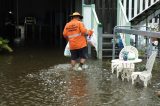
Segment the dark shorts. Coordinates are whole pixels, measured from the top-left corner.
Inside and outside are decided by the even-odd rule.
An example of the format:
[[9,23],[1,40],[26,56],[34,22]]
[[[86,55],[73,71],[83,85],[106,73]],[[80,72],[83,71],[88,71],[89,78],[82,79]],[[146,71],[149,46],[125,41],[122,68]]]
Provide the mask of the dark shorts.
[[87,47],[85,47],[83,48],[74,50],[70,50],[71,54],[71,59],[73,60],[82,59],[86,59],[87,57]]

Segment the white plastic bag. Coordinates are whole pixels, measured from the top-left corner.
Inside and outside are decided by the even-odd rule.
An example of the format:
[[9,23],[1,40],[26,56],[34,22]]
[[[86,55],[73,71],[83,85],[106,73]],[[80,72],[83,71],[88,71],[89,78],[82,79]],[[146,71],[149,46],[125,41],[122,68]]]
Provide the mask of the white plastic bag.
[[64,52],[64,56],[69,57],[71,56],[69,45],[69,42],[68,42],[65,48]]
[[87,36],[87,40],[89,44],[91,44],[94,48],[95,46],[96,52],[97,50],[97,45],[98,47],[97,42],[97,37],[93,32],[93,35],[91,36]]

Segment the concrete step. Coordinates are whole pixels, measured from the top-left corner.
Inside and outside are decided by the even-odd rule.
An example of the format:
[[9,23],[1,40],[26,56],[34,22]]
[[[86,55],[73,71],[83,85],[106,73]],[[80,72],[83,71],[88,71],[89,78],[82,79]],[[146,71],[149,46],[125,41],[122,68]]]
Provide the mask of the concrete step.
[[[112,56],[112,54],[113,50],[111,49],[103,49],[102,53],[102,57]],[[117,55],[118,57],[120,50],[121,49],[115,49],[115,55]]]
[[105,38],[113,38],[114,34],[102,34],[102,37]]
[[[106,48],[108,49],[102,49],[102,51],[112,51],[114,49],[110,48]],[[118,49],[115,49],[115,51],[119,51],[121,49],[116,48]]]
[[[111,59],[112,57],[112,55],[108,56],[102,56],[103,59]],[[118,58],[118,55],[116,55],[115,58]]]
[[112,42],[103,42],[103,45],[112,45]]
[[110,39],[111,38],[106,38],[104,39],[103,37],[103,42],[113,43],[112,42],[112,38]]
[[[112,57],[112,53],[113,51],[112,46],[113,48],[112,40],[114,35],[112,34],[103,34],[102,37],[103,37],[102,50],[102,58],[105,59],[111,59]],[[116,56],[119,52],[119,49],[116,48],[115,50],[116,52]]]
[[112,48],[113,46],[113,45],[109,43],[105,43],[105,45],[103,42],[102,48],[105,49]]

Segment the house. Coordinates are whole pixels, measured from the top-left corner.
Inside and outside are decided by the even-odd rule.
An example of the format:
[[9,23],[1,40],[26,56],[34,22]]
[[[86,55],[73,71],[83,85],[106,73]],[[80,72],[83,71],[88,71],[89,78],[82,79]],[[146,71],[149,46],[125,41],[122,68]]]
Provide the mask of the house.
[[[160,25],[160,5],[160,1],[158,0],[100,0],[0,0],[0,36],[5,37],[13,42],[20,42],[22,41],[25,45],[29,46],[38,45],[43,45],[55,47],[64,48],[66,44],[66,42],[62,35],[62,33],[64,26],[70,19],[68,16],[74,11],[78,11],[84,15],[84,11],[85,7],[91,5],[91,3],[95,10],[95,13],[94,13],[98,20],[101,25],[102,29],[101,33],[97,32],[101,37],[98,38],[99,49],[100,53],[98,53],[100,57],[107,53],[110,55],[105,57],[110,57],[112,53],[112,46],[114,30],[114,26],[126,26],[144,25],[148,27],[151,24],[152,25],[156,22],[159,27]],[[94,21],[91,19],[95,16],[91,15],[90,21]],[[128,36],[123,38],[130,39],[130,36]],[[107,49],[102,47],[107,44]],[[93,28],[93,23],[89,26]],[[128,44],[131,40],[127,40]],[[110,42],[105,42],[105,40],[108,41]],[[9,31],[8,24],[10,28]],[[85,17],[84,20],[85,22]]]

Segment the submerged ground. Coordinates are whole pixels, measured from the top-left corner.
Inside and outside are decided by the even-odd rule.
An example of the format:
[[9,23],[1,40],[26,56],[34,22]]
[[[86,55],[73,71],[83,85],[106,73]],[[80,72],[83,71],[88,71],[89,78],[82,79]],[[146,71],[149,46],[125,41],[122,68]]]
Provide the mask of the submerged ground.
[[[71,71],[70,69],[69,58],[63,57],[63,50],[54,49],[38,48],[32,49],[27,48],[23,49],[20,49],[11,54],[0,54],[0,106],[160,106],[160,98],[156,96],[154,92],[160,89],[160,81],[159,62],[159,58],[154,66],[153,73],[152,84],[145,88],[140,84],[132,86],[131,82],[124,81],[123,83],[120,79],[117,79],[115,74],[111,74],[110,67],[110,60],[104,60],[102,61],[94,59],[89,59],[87,62],[89,68],[85,70],[81,71]],[[136,65],[137,68],[142,66],[146,62]]]

